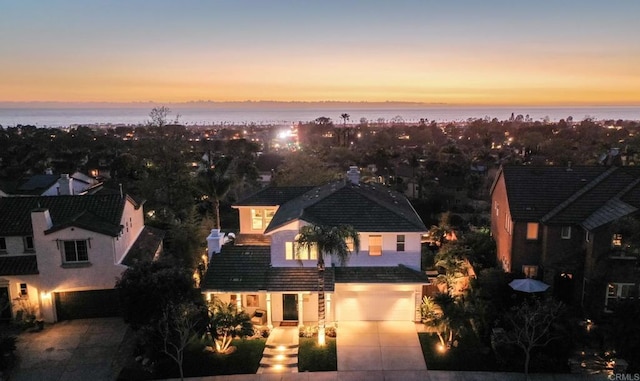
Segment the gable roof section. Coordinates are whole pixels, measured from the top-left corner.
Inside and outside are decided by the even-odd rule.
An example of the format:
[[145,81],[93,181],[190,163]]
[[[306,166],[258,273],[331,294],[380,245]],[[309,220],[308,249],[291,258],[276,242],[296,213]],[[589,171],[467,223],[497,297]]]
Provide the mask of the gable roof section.
[[266,276],[270,266],[270,246],[244,246],[224,245],[220,253],[213,254],[206,274],[201,284],[202,290],[217,291],[256,291],[266,289],[267,281]]
[[288,201],[297,197],[314,188],[311,186],[302,186],[298,187],[267,187],[248,197],[234,204],[234,206],[280,206]]
[[21,197],[0,198],[0,225],[0,235],[11,236],[32,235],[31,211],[35,209],[48,209],[54,226],[46,232],[49,233],[70,226],[76,226],[88,230],[113,236],[117,236],[121,229],[120,225],[125,203],[128,200],[138,207],[140,206],[130,197],[123,198],[118,195],[88,195],[84,196],[51,196]]
[[349,181],[337,181],[315,188],[284,204],[279,208],[265,232],[268,233],[296,219],[301,219],[311,223],[322,225],[330,225],[350,224],[358,231],[379,232],[391,231],[402,232],[420,232],[428,230],[407,199],[402,194],[375,184],[354,184]]
[[56,183],[60,176],[56,175],[41,174],[39,175],[34,175],[30,177],[22,184],[17,188],[17,192],[21,194],[27,194],[38,195],[47,190]]
[[121,262],[121,264],[128,266],[134,265],[135,263],[152,261],[161,248],[163,240],[165,235],[165,231],[160,229],[154,228],[146,225]]
[[511,215],[514,220],[527,221],[539,221],[543,223],[561,225],[580,224],[588,230],[598,227],[635,212],[640,208],[640,167],[574,167],[570,169],[563,167],[510,167],[503,167]]
[[17,275],[30,275],[39,274],[37,263],[36,255],[19,255],[17,256],[4,256],[0,257],[0,276]]

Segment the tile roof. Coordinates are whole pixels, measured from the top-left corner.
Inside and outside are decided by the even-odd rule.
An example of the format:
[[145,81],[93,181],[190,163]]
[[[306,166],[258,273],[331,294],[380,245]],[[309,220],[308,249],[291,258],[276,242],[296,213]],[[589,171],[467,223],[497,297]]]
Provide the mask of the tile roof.
[[[52,219],[53,226],[50,232],[69,226],[75,226],[113,236],[117,236],[121,229],[120,223],[126,200],[117,195],[87,195],[83,196],[50,196],[12,197],[0,198],[0,225],[0,235],[9,236],[32,235],[31,211],[35,209],[48,209]],[[132,202],[137,207],[141,206],[127,195],[126,199]]]
[[[318,271],[316,267],[275,267],[268,270],[267,277],[267,283],[266,290],[275,292],[280,291],[318,291]],[[333,268],[326,268],[324,273],[325,285],[325,291],[333,292],[335,288],[335,273]]]
[[38,195],[40,194],[55,184],[60,177],[59,175],[54,175],[43,174],[39,175],[33,175],[17,188],[18,193],[23,194],[29,194]]
[[155,255],[161,247],[165,235],[165,231],[160,229],[154,228],[146,225],[126,255],[120,263],[127,266],[133,266],[135,263],[151,261],[154,259]]
[[358,231],[377,232],[389,231],[400,232],[427,231],[424,224],[404,195],[385,187],[375,184],[354,184],[349,181],[343,180],[317,187],[281,205],[264,233],[268,233],[298,218],[314,224],[329,225],[350,224]]
[[338,283],[425,283],[429,283],[428,277],[425,273],[411,269],[402,265],[394,267],[335,267],[335,282]]
[[266,276],[270,266],[270,246],[244,246],[224,245],[220,253],[213,254],[206,274],[201,284],[202,290],[217,291],[256,291],[264,289],[267,285]]
[[598,166],[570,167],[504,166],[502,170],[507,190],[507,194],[512,219],[518,221],[538,221],[548,224],[581,224],[588,229],[597,227],[634,212],[640,207],[640,167],[610,167]]
[[15,256],[0,256],[0,276],[19,275],[28,275],[39,274],[37,263],[36,255],[19,255]]
[[236,206],[278,206],[283,204],[288,201],[297,197],[314,188],[311,186],[300,186],[298,187],[267,187],[248,197],[234,204]]
[[235,245],[246,245],[251,246],[255,245],[260,246],[267,246],[271,244],[271,236],[266,236],[262,234],[248,234],[244,233],[242,234],[238,234],[234,242]]

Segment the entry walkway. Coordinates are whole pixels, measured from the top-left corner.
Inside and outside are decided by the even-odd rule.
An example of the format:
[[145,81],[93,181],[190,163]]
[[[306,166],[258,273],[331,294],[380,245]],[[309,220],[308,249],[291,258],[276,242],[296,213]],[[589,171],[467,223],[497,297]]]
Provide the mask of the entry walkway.
[[338,372],[361,371],[426,371],[427,369],[414,323],[398,321],[385,322],[367,321],[344,321],[338,323],[337,346]]
[[299,331],[298,327],[275,327],[271,332],[267,340],[263,354],[257,374],[268,373],[298,373],[298,359]]

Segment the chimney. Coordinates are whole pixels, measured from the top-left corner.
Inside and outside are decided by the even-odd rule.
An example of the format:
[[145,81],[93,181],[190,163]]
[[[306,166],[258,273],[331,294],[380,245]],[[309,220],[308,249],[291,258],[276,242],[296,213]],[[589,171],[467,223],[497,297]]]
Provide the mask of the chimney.
[[44,208],[39,208],[31,211],[31,218],[33,234],[34,236],[44,234],[43,232],[50,229],[53,225],[51,217],[48,209]]
[[208,257],[210,261],[212,256],[214,254],[220,253],[222,247],[224,243],[225,236],[223,232],[221,235],[220,229],[212,229],[210,235],[206,238],[207,242],[207,247]]
[[58,194],[61,195],[72,195],[74,194],[73,189],[73,178],[70,177],[69,174],[61,174],[60,178],[58,180]]
[[347,178],[354,184],[359,184],[360,180],[360,172],[357,166],[350,166],[348,171],[347,172]]

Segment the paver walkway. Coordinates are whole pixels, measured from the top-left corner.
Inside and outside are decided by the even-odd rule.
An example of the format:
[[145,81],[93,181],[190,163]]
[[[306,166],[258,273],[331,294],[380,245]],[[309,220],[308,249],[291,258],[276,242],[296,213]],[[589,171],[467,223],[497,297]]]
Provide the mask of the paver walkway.
[[268,373],[298,373],[298,359],[299,331],[298,327],[276,327],[271,332],[267,340],[263,354],[257,374]]

